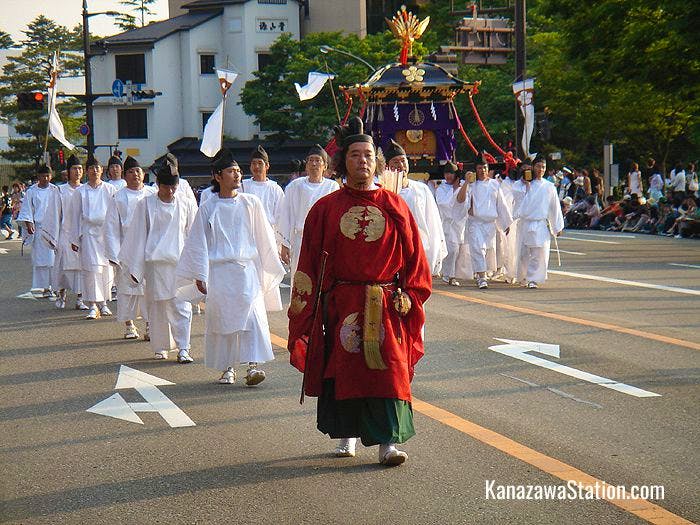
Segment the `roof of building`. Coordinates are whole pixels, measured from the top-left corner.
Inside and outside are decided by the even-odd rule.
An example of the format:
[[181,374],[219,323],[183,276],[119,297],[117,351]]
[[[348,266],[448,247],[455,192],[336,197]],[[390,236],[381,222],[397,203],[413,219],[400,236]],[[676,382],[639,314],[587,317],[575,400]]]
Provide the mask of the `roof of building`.
[[[281,144],[264,139],[242,141],[226,139],[223,145],[231,151],[245,174],[250,173],[250,154],[258,145],[262,145],[268,153],[270,158],[270,167],[269,176],[274,179],[282,179],[292,171],[292,161],[305,159],[310,148],[315,144],[311,141],[305,140],[288,140]],[[207,183],[211,178],[211,159],[200,152],[201,139],[193,137],[183,137],[168,146],[168,151],[178,158],[182,176],[194,179],[200,183]],[[154,166],[163,162],[163,156],[155,160]]]
[[172,34],[193,28],[221,14],[222,9],[217,9],[206,11],[198,11],[182,15],[159,22],[152,23],[143,27],[128,31],[99,40],[93,44],[93,46],[104,47],[104,45],[115,46],[152,44]]

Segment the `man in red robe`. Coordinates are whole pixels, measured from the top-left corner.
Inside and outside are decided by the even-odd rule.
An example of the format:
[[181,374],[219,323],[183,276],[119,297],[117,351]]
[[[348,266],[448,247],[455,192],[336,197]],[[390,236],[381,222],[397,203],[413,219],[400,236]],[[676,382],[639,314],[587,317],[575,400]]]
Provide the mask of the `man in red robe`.
[[348,127],[341,130],[336,171],[348,181],[341,189],[319,200],[311,209],[306,219],[298,268],[294,276],[289,316],[289,337],[290,363],[305,374],[303,388],[306,395],[318,397],[317,428],[333,438],[341,440],[335,452],[337,456],[354,457],[357,437],[366,446],[379,445],[379,462],[386,465],[400,465],[408,455],[395,447],[414,435],[410,385],[416,364],[423,355],[422,327],[424,322],[423,304],[431,293],[431,274],[416,224],[406,204],[399,195],[374,184],[377,156],[372,137],[363,133],[361,120],[353,119]]

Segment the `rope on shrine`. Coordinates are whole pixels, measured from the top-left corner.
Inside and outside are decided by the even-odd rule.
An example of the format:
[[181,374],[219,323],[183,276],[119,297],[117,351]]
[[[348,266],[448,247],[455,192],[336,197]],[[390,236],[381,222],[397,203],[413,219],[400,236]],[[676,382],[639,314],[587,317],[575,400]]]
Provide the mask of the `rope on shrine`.
[[474,155],[478,155],[479,153],[469,138],[462,124],[455,107],[453,101],[450,101],[451,107],[457,123],[459,129],[467,145],[472,151]]
[[483,123],[480,117],[474,102],[473,99],[473,95],[470,91],[469,95],[469,99],[472,111],[479,126],[482,132],[492,146],[497,150],[499,154],[505,156],[506,152],[494,141]]

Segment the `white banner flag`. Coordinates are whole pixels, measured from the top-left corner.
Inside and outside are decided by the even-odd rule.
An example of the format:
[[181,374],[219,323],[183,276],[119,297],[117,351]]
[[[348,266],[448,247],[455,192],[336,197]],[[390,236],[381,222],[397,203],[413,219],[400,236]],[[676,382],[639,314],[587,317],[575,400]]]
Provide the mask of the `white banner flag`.
[[222,147],[223,125],[223,117],[224,101],[222,100],[210,117],[205,125],[200,151],[208,157],[214,157]]
[[531,153],[529,150],[530,143],[534,129],[535,114],[533,102],[534,88],[534,79],[528,79],[521,82],[517,82],[513,84],[513,91],[519,104],[522,113],[524,117],[525,122],[523,135],[521,141],[522,148],[528,159],[536,157],[536,153]]
[[48,89],[48,125],[50,134],[58,141],[70,150],[74,150],[74,145],[69,142],[66,138],[64,128],[56,108],[56,103],[57,83],[59,71],[58,57],[58,53],[55,51],[52,62],[51,77]]
[[309,72],[306,86],[301,86],[297,83],[295,83],[295,87],[298,93],[301,102],[302,101],[312,99],[317,96],[324,86],[327,81],[335,78],[334,75],[316,72]]
[[233,71],[222,69],[217,69],[216,71],[222,95],[222,100],[210,117],[205,126],[200,151],[208,157],[213,157],[219,152],[222,147],[223,134],[224,128],[224,110],[226,97],[229,89],[239,74]]

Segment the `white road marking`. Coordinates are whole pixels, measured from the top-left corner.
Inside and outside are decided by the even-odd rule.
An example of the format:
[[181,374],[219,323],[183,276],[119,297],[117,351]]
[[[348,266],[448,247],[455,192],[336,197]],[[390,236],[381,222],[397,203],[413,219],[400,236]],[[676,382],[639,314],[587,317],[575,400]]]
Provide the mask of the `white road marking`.
[[5,254],[9,253],[9,250],[8,250],[4,248],[0,248],[0,254]]
[[610,379],[585,372],[531,355],[527,352],[537,352],[559,358],[559,345],[495,338],[507,344],[490,346],[490,350],[528,363],[595,384],[626,394],[638,397],[660,397],[660,394],[648,391]]
[[670,265],[681,267],[686,267],[691,268],[700,269],[700,265],[687,264],[675,263],[667,263]]
[[18,295],[15,297],[23,299],[37,300],[36,296],[30,291]]
[[561,236],[563,237],[559,237],[559,239],[572,240],[587,242],[597,243],[610,244],[616,245],[620,244],[619,242],[611,241],[606,241],[591,239],[586,239],[573,237],[569,237]]
[[290,288],[290,285],[284,283],[280,283],[280,288]]
[[121,364],[115,390],[133,388],[140,393],[146,402],[127,403],[119,393],[115,394],[86,410],[93,413],[137,423],[144,424],[135,412],[158,412],[171,427],[197,426],[183,411],[156,387],[160,385],[172,385],[176,384],[158,377],[131,368]]
[[667,291],[692,295],[700,295],[700,290],[691,289],[669,286],[647,283],[611,278],[557,270],[548,270],[549,274],[559,275],[610,283],[617,284]]
[[591,405],[597,408],[603,408],[603,406],[599,404],[581,399],[578,398],[570,394],[560,390],[542,385],[523,379],[513,376],[507,374],[501,373],[500,375],[526,384],[533,387],[544,388],[551,392],[555,394],[575,401],[580,403],[585,404]]
[[567,232],[577,235],[589,236],[605,238],[613,238],[621,236],[624,238],[636,238],[636,235],[629,234],[622,232],[618,232],[614,234],[595,233],[585,232],[578,230],[577,230]]
[[[568,254],[575,255],[585,256],[587,254],[580,252],[569,251],[561,250],[560,248],[559,252],[562,253]],[[555,249],[551,249],[550,251],[556,253],[556,251]]]

